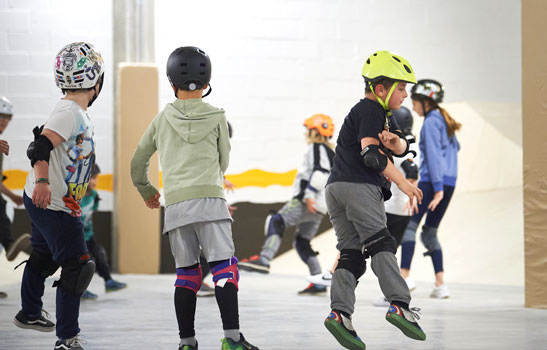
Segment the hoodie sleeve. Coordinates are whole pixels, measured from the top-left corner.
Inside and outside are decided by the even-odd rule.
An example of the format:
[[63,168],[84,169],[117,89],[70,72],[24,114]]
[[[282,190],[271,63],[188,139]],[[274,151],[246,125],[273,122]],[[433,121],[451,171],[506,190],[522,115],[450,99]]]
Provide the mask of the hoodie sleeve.
[[155,137],[156,131],[155,118],[143,135],[135,151],[131,161],[131,176],[133,184],[137,189],[142,197],[146,201],[159,191],[150,183],[148,173],[150,158],[156,151],[156,146]]
[[442,191],[443,189],[442,157],[441,148],[441,138],[442,126],[436,118],[427,118],[424,122],[423,128],[425,128],[425,159],[429,172],[431,181],[435,192]]
[[231,145],[230,144],[228,126],[225,116],[224,114],[220,121],[219,126],[220,128],[219,133],[218,146],[219,156],[219,160],[220,168],[224,174],[229,164],[229,153],[231,149]]

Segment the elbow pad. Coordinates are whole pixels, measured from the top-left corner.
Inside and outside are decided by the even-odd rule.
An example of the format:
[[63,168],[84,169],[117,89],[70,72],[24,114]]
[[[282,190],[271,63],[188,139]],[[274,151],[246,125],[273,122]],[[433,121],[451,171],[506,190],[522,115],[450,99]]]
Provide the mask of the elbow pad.
[[36,162],[41,160],[46,161],[49,165],[50,153],[53,148],[51,141],[45,136],[40,134],[43,129],[43,125],[41,128],[35,127],[33,131],[35,136],[35,140],[28,145],[27,152],[27,156],[31,161],[32,168]]
[[318,192],[324,188],[327,182],[330,173],[321,171],[318,170],[313,172],[311,177],[306,188],[314,192]]
[[401,167],[404,171],[407,179],[418,179],[419,168],[418,167],[412,160],[413,159],[407,159],[401,163]]
[[386,155],[379,153],[379,146],[371,144],[363,149],[360,154],[363,158],[365,166],[371,169],[380,173],[386,168],[388,163],[388,159]]

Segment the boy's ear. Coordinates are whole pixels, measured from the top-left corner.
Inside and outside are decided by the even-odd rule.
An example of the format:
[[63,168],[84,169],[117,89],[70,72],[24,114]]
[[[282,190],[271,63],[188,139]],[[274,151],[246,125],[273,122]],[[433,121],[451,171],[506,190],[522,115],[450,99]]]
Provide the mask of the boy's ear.
[[386,90],[383,84],[377,84],[374,88],[376,95],[380,96],[384,94]]

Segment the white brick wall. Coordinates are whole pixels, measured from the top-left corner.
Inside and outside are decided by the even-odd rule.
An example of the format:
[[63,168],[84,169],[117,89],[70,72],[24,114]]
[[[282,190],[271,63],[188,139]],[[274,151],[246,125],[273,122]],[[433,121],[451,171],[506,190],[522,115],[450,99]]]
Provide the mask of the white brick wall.
[[55,54],[66,44],[76,41],[88,41],[94,44],[101,52],[106,63],[106,85],[96,103],[89,110],[89,114],[96,125],[97,159],[103,171],[110,173],[112,169],[112,44],[112,8],[110,0],[87,1],[51,0],[0,0],[0,95],[5,95],[13,102],[15,115],[7,130],[1,137],[9,140],[11,148],[10,155],[4,158],[4,169],[19,169],[28,170],[30,166],[25,154],[28,144],[32,138],[32,127],[45,122],[56,103],[62,96],[60,90],[56,88],[52,71]]
[[237,173],[254,167],[279,172],[295,168],[300,162],[304,148],[302,121],[311,114],[321,112],[333,116],[339,127],[350,108],[363,96],[363,81],[360,75],[362,64],[373,51],[384,49],[395,51],[410,60],[419,78],[436,78],[446,85],[446,102],[466,101],[520,102],[521,69],[520,46],[520,0],[403,0],[391,1],[369,0],[297,0],[233,1],[214,0],[206,2],[156,1],[156,57],[160,70],[161,108],[174,98],[164,73],[167,56],[178,46],[193,45],[202,47],[212,58],[214,91],[206,100],[224,109],[235,130],[229,173]]

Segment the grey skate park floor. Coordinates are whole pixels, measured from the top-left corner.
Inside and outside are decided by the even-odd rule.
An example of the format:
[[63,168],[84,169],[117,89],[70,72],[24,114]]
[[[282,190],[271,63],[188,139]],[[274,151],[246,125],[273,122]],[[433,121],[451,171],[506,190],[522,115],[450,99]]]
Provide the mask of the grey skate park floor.
[[[468,284],[450,284],[452,297],[444,300],[429,299],[430,287],[428,283],[418,281],[411,305],[423,309],[420,324],[427,334],[427,341],[420,342],[409,339],[384,319],[386,307],[373,307],[371,303],[381,295],[376,280],[366,278],[357,286],[357,305],[353,320],[354,326],[369,349],[545,349],[547,340],[547,310],[527,309],[523,307],[523,287]],[[126,290],[105,294],[101,278],[95,278],[89,289],[99,294],[98,300],[82,302],[80,313],[81,335],[87,342],[84,349],[177,349],[178,335],[173,303],[174,275],[121,275],[114,277],[129,284]],[[269,275],[241,272],[239,297],[241,330],[249,341],[263,349],[342,349],[324,327],[323,322],[329,311],[329,298],[327,294],[319,296],[298,296],[296,292],[307,284],[301,276],[274,273]],[[54,334],[20,329],[11,324],[13,317],[20,308],[19,283],[0,284],[1,289],[9,294],[8,298],[0,300],[0,350],[29,349],[51,349],[56,339]],[[220,349],[222,334],[219,312],[214,297],[198,298],[196,318],[196,331],[200,349]],[[46,280],[44,308],[55,315],[55,290],[50,288],[54,278]]]

